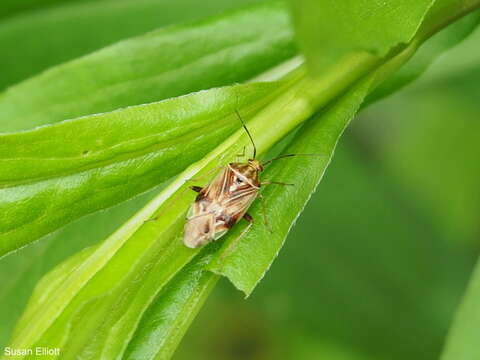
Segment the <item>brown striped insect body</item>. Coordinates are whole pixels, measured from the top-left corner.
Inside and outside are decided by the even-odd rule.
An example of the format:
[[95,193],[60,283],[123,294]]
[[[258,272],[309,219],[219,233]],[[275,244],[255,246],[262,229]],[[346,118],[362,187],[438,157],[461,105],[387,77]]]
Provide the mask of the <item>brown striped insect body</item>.
[[244,163],[238,162],[229,163],[206,187],[191,186],[191,190],[199,192],[188,213],[184,234],[184,244],[191,248],[197,248],[221,237],[238,222],[243,218],[253,225],[253,219],[247,212],[248,208],[259,195],[260,187],[267,184],[292,185],[278,182],[260,182],[260,174],[264,169],[264,165],[281,158],[295,156],[294,154],[283,155],[262,164],[256,160],[256,147],[251,135],[237,111],[236,112],[253,146],[253,157]]
[[247,221],[252,222],[253,220],[246,212],[258,195],[261,184],[259,174],[263,170],[263,166],[255,159],[250,159],[245,163],[235,162],[227,165],[213,180],[210,184],[203,188],[195,187],[191,188],[199,193],[198,194],[188,213],[185,227],[184,242],[186,246],[193,248],[201,246],[218,239],[222,236],[237,223],[243,216]]

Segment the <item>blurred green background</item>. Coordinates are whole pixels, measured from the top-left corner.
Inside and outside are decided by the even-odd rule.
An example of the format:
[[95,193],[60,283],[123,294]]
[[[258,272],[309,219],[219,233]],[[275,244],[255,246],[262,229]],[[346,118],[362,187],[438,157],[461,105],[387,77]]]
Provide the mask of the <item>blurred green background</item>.
[[[480,225],[480,103],[480,30],[438,60],[420,80],[392,96],[365,109],[348,129],[322,182],[288,239],[276,262],[252,296],[246,300],[223,278],[189,330],[174,358],[202,360],[318,359],[339,360],[393,359],[426,360],[438,358],[448,328],[467,282],[479,249]],[[132,0],[22,1],[9,1],[0,4],[0,43],[2,47],[0,87],[5,88],[51,66],[86,53],[126,37],[143,33],[159,26],[200,17],[254,1],[211,0],[200,11],[193,0],[180,0],[173,8],[168,1]],[[5,343],[12,325],[21,312],[35,283],[39,277],[67,256],[107,236],[156,190],[113,209],[82,219],[32,246],[0,260],[0,346]]]

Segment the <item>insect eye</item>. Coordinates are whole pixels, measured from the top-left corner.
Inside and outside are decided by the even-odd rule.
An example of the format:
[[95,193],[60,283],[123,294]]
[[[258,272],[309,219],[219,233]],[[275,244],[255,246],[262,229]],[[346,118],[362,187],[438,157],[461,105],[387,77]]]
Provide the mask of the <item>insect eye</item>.
[[242,179],[238,178],[236,178],[236,182],[239,184],[240,184],[244,181]]

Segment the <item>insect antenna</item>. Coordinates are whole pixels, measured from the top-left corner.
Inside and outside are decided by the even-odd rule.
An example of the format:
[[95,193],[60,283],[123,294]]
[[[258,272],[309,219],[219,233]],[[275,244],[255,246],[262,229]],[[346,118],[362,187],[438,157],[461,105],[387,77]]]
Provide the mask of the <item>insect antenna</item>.
[[269,160],[263,163],[262,166],[264,166],[271,163],[272,162],[281,159],[289,157],[300,156],[313,156],[326,157],[326,155],[324,154],[315,154],[311,153],[313,154],[289,154],[281,155],[275,158]]
[[237,109],[235,109],[235,114],[236,112],[237,116],[241,122],[243,127],[245,130],[253,146],[253,159],[257,158],[256,157],[256,147],[252,137],[249,131],[239,113]]

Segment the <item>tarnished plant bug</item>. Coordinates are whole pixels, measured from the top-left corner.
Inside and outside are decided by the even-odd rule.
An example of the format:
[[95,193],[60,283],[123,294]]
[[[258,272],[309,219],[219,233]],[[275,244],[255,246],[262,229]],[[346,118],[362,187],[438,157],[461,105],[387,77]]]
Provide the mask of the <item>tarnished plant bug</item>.
[[[233,162],[226,165],[216,177],[206,187],[194,186],[189,187],[198,194],[188,213],[184,230],[184,243],[187,247],[196,248],[218,239],[222,236],[243,218],[250,224],[244,232],[248,231],[254,220],[247,212],[254,200],[260,195],[259,191],[262,185],[274,184],[285,185],[294,185],[277,182],[261,182],[260,175],[266,165],[277,159],[300,155],[298,154],[289,154],[280,156],[262,163],[256,159],[256,146],[248,129],[237,111],[235,111],[253,146],[253,156],[245,162]],[[304,155],[316,155],[314,154],[300,154]]]

